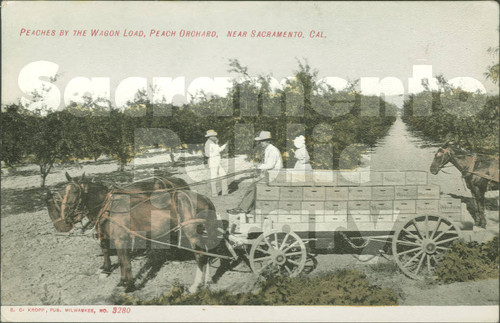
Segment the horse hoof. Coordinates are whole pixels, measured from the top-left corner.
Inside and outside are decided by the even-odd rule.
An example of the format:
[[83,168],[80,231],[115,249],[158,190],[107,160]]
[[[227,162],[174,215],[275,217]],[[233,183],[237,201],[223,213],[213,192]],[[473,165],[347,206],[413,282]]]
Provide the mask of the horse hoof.
[[134,291],[135,291],[135,287],[132,283],[132,285],[128,285],[125,290],[126,293],[130,293]]

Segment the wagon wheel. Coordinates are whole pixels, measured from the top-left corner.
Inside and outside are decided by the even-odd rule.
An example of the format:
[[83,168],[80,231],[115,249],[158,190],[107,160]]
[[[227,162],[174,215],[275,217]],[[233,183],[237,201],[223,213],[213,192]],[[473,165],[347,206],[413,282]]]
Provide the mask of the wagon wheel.
[[306,262],[307,256],[306,248],[304,243],[298,235],[291,231],[286,232],[274,230],[262,234],[253,243],[250,251],[249,260],[252,271],[257,274],[265,274],[269,273],[274,275],[294,277],[298,275],[304,268]]
[[422,279],[427,275],[432,276],[435,270],[445,254],[450,248],[454,240],[458,239],[460,235],[459,229],[449,220],[437,215],[420,215],[411,219],[407,222],[395,232],[392,243],[392,253],[395,260],[400,269],[409,277],[415,279]]

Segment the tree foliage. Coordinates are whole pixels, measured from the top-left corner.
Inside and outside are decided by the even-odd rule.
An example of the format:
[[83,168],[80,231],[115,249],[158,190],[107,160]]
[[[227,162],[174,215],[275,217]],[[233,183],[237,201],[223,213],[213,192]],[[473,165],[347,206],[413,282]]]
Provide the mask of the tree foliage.
[[440,90],[428,90],[412,95],[404,102],[403,111],[403,121],[409,125],[411,129],[419,131],[424,137],[437,142],[444,142],[450,140],[459,142],[465,147],[478,153],[497,154],[499,149],[499,123],[500,119],[499,108],[499,97],[478,93],[471,93],[458,88],[452,87],[442,77]]
[[47,111],[44,99],[47,93],[43,92],[37,96],[34,112],[15,105],[2,109],[2,150],[5,164],[12,166],[26,159],[39,165],[43,184],[54,163],[85,159],[96,159],[105,154],[118,161],[121,170],[137,155],[151,148],[163,148],[169,151],[174,162],[174,151],[188,147],[200,147],[205,140],[205,133],[209,128],[218,131],[221,143],[228,143],[229,154],[248,154],[257,161],[261,153],[255,145],[254,138],[262,130],[271,131],[274,143],[282,152],[286,166],[292,167],[295,162],[293,140],[297,135],[304,135],[314,168],[330,168],[339,167],[338,157],[349,146],[363,144],[369,146],[375,144],[376,140],[385,134],[395,119],[394,114],[385,112],[396,108],[377,97],[366,97],[355,91],[352,86],[342,91],[322,87],[317,78],[318,72],[305,61],[298,60],[298,68],[282,89],[272,89],[270,75],[249,76],[249,68],[244,66],[237,60],[230,60],[230,72],[236,73],[227,96],[208,95],[201,90],[190,103],[177,107],[163,102],[152,102],[156,88],[139,90],[123,110],[114,108],[108,100],[86,96],[81,103],[73,102],[61,111]]

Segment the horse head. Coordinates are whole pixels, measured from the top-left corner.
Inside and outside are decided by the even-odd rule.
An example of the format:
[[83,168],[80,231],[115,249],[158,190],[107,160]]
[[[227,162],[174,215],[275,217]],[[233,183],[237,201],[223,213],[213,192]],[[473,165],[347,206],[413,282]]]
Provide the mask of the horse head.
[[85,177],[85,172],[81,177],[73,178],[66,172],[66,177],[68,181],[68,184],[65,189],[60,208],[60,217],[65,220],[65,222],[69,224],[73,224],[82,219],[85,214],[86,210],[85,202],[87,198],[88,190],[88,183]]
[[434,175],[438,174],[438,173],[447,163],[451,161],[453,152],[452,147],[453,143],[451,142],[447,142],[439,148],[435,155],[432,163],[430,167],[430,172]]
[[51,191],[46,187],[46,195],[45,200],[47,207],[49,216],[51,219],[57,231],[62,232],[69,232],[73,227],[73,223],[68,223],[61,217],[60,208],[61,204],[61,200],[54,197]]

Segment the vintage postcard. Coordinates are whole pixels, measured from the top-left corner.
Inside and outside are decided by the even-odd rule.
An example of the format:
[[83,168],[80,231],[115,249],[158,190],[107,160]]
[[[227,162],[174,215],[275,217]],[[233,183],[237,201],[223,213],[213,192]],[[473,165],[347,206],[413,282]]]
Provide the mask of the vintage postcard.
[[423,2],[314,2],[2,1],[1,194],[1,321],[117,321],[318,322],[325,321],[374,322],[499,321],[499,5],[494,1]]

